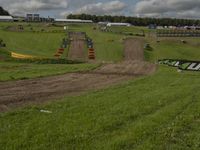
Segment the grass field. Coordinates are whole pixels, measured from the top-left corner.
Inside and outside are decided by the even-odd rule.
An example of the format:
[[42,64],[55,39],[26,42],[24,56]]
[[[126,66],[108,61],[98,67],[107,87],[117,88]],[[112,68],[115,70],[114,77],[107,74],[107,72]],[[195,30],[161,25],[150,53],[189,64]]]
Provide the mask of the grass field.
[[[173,59],[180,59],[195,60],[199,60],[200,56],[200,39],[198,38],[159,38],[157,39],[161,42],[157,43],[154,39],[154,41],[150,40],[149,41],[153,49],[153,52],[150,52],[150,60],[156,61],[156,60],[160,59],[164,59],[168,58]],[[180,41],[183,40],[187,41],[187,43],[185,44]]]
[[41,77],[53,75],[57,75],[66,73],[82,71],[86,71],[91,70],[99,66],[96,64],[38,64],[24,63],[6,62],[0,62],[0,73],[1,71],[0,78],[0,82],[3,81],[12,80],[27,79]]
[[[7,45],[6,50],[37,56],[49,57],[53,57],[56,51],[60,46],[62,39],[66,37],[66,33],[47,33],[29,32],[25,29],[31,27],[27,27],[26,28],[27,24],[24,24],[24,32],[8,31],[5,27],[9,25],[7,24],[2,24],[1,27],[3,28],[0,32],[0,39],[3,39],[4,41]],[[97,30],[95,32],[92,28],[96,26],[86,25],[68,25],[69,31],[77,31],[86,32],[89,37],[93,39],[94,43],[94,47],[96,52],[96,56],[98,60],[113,61],[118,61],[122,60],[123,48],[122,40],[122,36],[108,33],[103,33]],[[63,30],[63,27],[53,27],[49,26],[51,27],[46,27],[47,29],[45,30],[51,30],[49,31],[58,30]],[[45,26],[43,25],[42,25],[38,27],[37,25],[33,24],[33,28],[37,30],[40,30],[41,26]],[[17,24],[13,24],[13,26],[17,26]]]
[[4,41],[7,45],[6,49],[10,51],[37,56],[44,57],[53,57],[53,56],[58,48],[59,48],[63,37],[64,37],[64,35],[60,33],[35,33],[27,32],[23,33],[23,32],[20,33],[16,32],[0,31],[0,38],[4,40]]
[[[167,149],[192,149],[197,150],[200,146],[199,136],[200,132],[199,120],[200,114],[200,94],[197,90],[200,88],[199,84],[200,80],[198,73],[194,73],[186,72],[181,74],[170,68],[165,67],[161,67],[155,75],[138,79],[127,83],[123,85],[76,97],[71,97],[65,98],[60,102],[54,102],[47,105],[30,107],[9,113],[0,114],[0,146],[4,149],[92,149],[109,149],[114,149],[118,150],[127,149],[150,149],[154,150]],[[52,114],[40,113],[41,109],[52,111]]]
[[[74,149],[97,150],[176,150],[196,150],[200,149],[200,93],[200,76],[199,72],[177,72],[176,69],[160,65],[158,70],[154,75],[143,77],[129,81],[120,85],[98,91],[90,91],[80,96],[66,97],[56,102],[52,102],[38,106],[31,106],[5,113],[0,113],[0,149],[5,149],[9,150],[18,149],[22,150],[29,149],[63,149],[70,150]],[[145,51],[145,55],[147,60],[154,62],[159,59],[168,58],[196,60],[200,59],[200,38],[162,38],[156,39],[147,35],[145,41],[151,45],[153,51]],[[45,65],[5,62],[0,62],[0,81],[29,78],[59,74],[73,71],[88,70],[95,68],[97,65],[82,64],[76,65],[57,65],[43,64]],[[123,45],[122,40],[125,36],[121,35],[101,32],[97,30],[92,30],[94,26],[84,25],[69,25],[70,31],[85,31],[94,41],[98,60],[115,61],[120,61],[123,57]],[[53,42],[51,46],[44,45],[43,50],[39,49],[42,43],[34,47],[34,45],[24,45],[23,40],[30,35],[37,39],[40,35],[42,40],[49,37],[49,42],[62,37],[62,33],[43,33],[39,34],[27,32],[23,33],[9,32],[0,30],[0,39],[3,32],[6,40],[18,52],[42,56],[51,57],[54,48],[57,44]],[[136,32],[142,28],[132,27],[134,28],[121,28],[120,30],[124,32]],[[11,43],[13,37],[17,39],[16,42],[17,46]],[[39,110],[48,110],[53,113],[43,113]],[[2,24],[0,27],[5,28],[8,24]],[[184,45],[181,40],[188,41]],[[21,41],[23,47],[18,46]],[[23,39],[18,38],[23,36]],[[146,33],[150,31],[145,30]]]

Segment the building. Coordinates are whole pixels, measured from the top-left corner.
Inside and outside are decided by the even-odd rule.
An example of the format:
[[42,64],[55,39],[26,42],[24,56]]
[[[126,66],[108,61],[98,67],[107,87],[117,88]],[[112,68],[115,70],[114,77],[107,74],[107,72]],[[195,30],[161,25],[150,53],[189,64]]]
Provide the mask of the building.
[[157,29],[157,25],[155,24],[151,24],[147,27],[150,29]]
[[115,26],[125,26],[130,27],[132,25],[129,23],[108,23],[107,25],[108,27]]
[[98,26],[99,25],[105,26],[109,23],[111,22],[98,22]]
[[54,22],[55,19],[53,18],[47,17],[49,18],[41,17],[40,20],[42,22]]
[[55,19],[55,22],[60,23],[93,23],[93,21],[92,20],[88,20],[74,19]]
[[40,15],[38,14],[27,14],[26,17],[26,21],[29,22],[40,22]]
[[14,23],[15,22],[25,22],[26,18],[21,16],[13,16]]
[[0,16],[0,22],[13,22],[14,21],[12,16]]

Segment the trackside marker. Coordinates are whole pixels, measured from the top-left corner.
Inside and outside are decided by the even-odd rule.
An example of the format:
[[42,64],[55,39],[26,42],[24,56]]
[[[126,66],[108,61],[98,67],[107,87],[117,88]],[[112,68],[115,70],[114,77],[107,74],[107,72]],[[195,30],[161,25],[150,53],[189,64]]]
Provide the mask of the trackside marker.
[[[188,67],[189,70],[196,70],[197,71],[197,70],[200,70],[200,64],[198,66],[197,63],[193,63]],[[197,66],[196,65],[197,65]],[[196,66],[196,67],[195,67]]]

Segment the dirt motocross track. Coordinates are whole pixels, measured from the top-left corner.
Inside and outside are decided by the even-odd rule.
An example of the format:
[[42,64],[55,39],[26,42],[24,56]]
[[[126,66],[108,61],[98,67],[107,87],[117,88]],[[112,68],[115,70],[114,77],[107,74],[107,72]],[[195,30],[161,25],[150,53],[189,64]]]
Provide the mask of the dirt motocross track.
[[126,80],[135,78],[139,76],[153,74],[156,70],[156,65],[148,63],[143,61],[144,56],[143,53],[143,41],[136,39],[128,39],[125,41],[124,58],[125,59],[123,62],[116,64],[107,64],[95,70],[90,72],[76,73],[70,73],[63,75],[35,79],[15,81],[12,81],[0,83],[0,112],[8,111],[14,108],[24,106],[28,104],[35,104],[40,103],[51,100],[56,99],[63,98],[61,97],[72,95],[76,95],[80,94],[89,90],[94,90],[101,89],[107,87],[111,85],[118,84]]
[[85,51],[84,53],[85,38],[86,34],[85,33],[77,32],[78,33],[74,32],[70,32],[72,33],[69,33],[69,37],[71,41],[70,49],[68,55],[68,59],[73,60],[85,60]]

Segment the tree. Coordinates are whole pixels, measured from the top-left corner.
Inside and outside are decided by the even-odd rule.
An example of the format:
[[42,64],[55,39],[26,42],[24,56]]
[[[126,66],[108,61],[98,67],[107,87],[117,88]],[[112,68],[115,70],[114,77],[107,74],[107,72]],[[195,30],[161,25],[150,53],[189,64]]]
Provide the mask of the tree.
[[9,15],[9,14],[6,10],[2,9],[4,8],[0,6],[0,15],[4,15],[3,16]]
[[116,16],[112,16],[108,15],[100,16],[84,14],[71,14],[66,18],[71,19],[81,19],[85,20],[85,19],[89,20],[93,20],[95,23],[100,22],[106,22],[104,21],[113,22],[119,22],[130,23],[134,25],[141,26],[147,26],[151,24],[155,24],[159,26],[184,26],[189,25],[187,26],[194,25],[200,25],[200,20],[185,19],[181,19],[163,18],[140,18],[134,17]]

